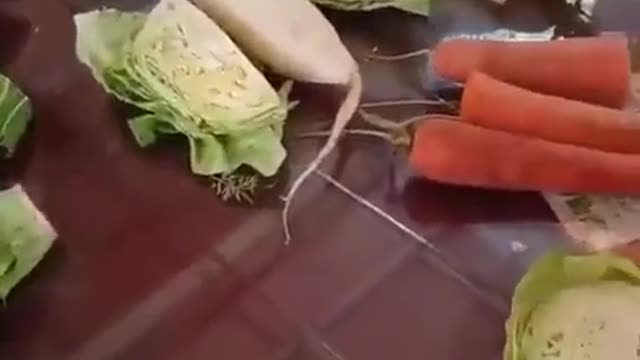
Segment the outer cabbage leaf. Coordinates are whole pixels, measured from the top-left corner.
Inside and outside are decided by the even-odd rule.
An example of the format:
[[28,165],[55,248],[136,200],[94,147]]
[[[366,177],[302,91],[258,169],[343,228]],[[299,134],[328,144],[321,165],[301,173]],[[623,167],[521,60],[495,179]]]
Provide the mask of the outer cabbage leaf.
[[[77,52],[81,61],[91,68],[94,75],[107,90],[122,100],[148,112],[129,121],[129,126],[141,147],[153,144],[163,134],[183,134],[189,140],[191,171],[200,175],[229,174],[244,163],[266,176],[274,175],[284,160],[285,150],[281,143],[282,136],[265,136],[275,127],[281,127],[287,115],[287,104],[220,27],[187,0],[161,0],[148,14],[134,13],[120,13],[114,10],[106,10],[77,15],[76,22],[78,29]],[[260,156],[250,151],[236,151],[246,143],[260,144],[260,150],[271,152]]]
[[0,192],[0,299],[5,299],[16,285],[34,269],[49,249],[57,236],[56,232],[31,201],[20,185]]
[[236,168],[243,164],[247,164],[260,172],[268,176],[274,175],[277,168],[284,161],[286,154],[285,149],[280,145],[281,132],[276,126],[272,127],[260,129],[250,134],[245,135],[229,136],[226,146],[230,168]]
[[586,256],[569,256],[559,253],[552,253],[535,263],[516,288],[513,300],[511,316],[507,322],[507,342],[504,355],[504,360],[533,360],[553,358],[559,360],[582,359],[601,359],[636,360],[640,351],[640,310],[640,269],[630,260],[609,254],[602,254]]
[[429,14],[431,0],[311,0],[314,2],[321,5],[341,10],[358,11],[365,11],[388,7],[392,7],[416,14],[426,16]]
[[[101,84],[106,85],[105,77],[112,68],[117,71],[122,65],[122,58],[125,53],[124,49],[143,27],[146,19],[146,14],[138,12],[122,12],[111,9],[93,11],[75,16],[74,20],[76,25],[77,32],[75,48],[77,57],[90,68],[93,75]],[[120,95],[120,89],[111,89],[108,85],[106,89],[116,95]]]

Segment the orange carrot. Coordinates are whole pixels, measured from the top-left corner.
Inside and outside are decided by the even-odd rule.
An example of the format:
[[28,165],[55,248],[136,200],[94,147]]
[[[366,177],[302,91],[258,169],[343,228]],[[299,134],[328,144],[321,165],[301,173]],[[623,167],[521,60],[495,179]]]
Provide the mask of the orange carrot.
[[470,76],[465,87],[461,104],[461,120],[480,126],[513,133],[527,135],[557,142],[595,148],[607,151],[626,153],[640,153],[640,118],[638,114],[573,100],[533,92],[495,79],[478,71]]
[[640,194],[640,155],[610,153],[592,149],[570,145],[483,128],[463,122],[438,119],[429,119],[418,125],[414,137],[409,161],[413,169],[420,175],[432,180],[453,184],[511,190],[525,190],[563,192],[626,194]]
[[630,83],[630,62],[627,36],[615,34],[606,36],[547,41],[509,42],[484,40],[455,39],[442,42],[435,49],[431,57],[435,70],[440,76],[464,83],[474,71],[483,71],[501,80],[535,91],[622,109],[628,99]]
[[640,239],[635,241],[628,244],[617,247],[614,251],[617,254],[628,258],[640,265]]

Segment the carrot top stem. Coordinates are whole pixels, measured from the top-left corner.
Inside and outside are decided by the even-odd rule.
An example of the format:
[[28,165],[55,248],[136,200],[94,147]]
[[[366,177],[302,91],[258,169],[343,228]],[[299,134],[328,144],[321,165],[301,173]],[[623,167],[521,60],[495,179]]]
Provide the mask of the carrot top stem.
[[394,55],[380,55],[373,53],[368,54],[366,58],[367,60],[382,61],[397,61],[409,59],[414,58],[420,56],[427,55],[430,53],[430,49],[426,48],[425,49],[421,49],[405,53],[398,54]]
[[450,102],[440,98],[436,99],[417,99],[395,100],[381,101],[373,102],[369,102],[360,104],[360,109],[385,107],[400,106],[423,105],[427,106],[440,105],[448,105]]
[[[354,135],[371,136],[380,138],[386,140],[390,142],[392,141],[390,134],[380,131],[364,129],[347,129],[343,131],[343,134],[348,135]],[[331,135],[331,131],[327,130],[328,131],[320,131],[306,132],[299,135],[296,137],[301,138],[325,137]]]
[[365,122],[375,127],[388,131],[396,131],[402,129],[402,125],[394,121],[388,119],[380,115],[371,113],[370,113],[362,109],[358,111],[359,114]]
[[407,118],[398,122],[390,120],[380,115],[371,113],[361,109],[359,110],[359,114],[365,122],[373,126],[384,130],[391,131],[407,130],[418,122],[428,120],[432,118],[456,120],[459,118],[455,115],[437,114],[423,114]]

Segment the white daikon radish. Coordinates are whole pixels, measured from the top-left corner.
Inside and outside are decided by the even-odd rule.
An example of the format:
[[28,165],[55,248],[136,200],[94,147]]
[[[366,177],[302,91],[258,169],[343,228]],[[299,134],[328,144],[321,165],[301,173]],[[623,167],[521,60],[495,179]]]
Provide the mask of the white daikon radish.
[[342,85],[348,87],[348,92],[335,118],[331,133],[326,143],[314,159],[293,183],[286,196],[283,214],[284,228],[287,244],[291,238],[288,223],[288,213],[293,197],[302,184],[334,149],[342,132],[358,108],[362,91],[362,81],[357,63],[343,44],[337,32],[316,6],[308,0],[191,0],[227,32],[242,49],[254,59],[266,65],[274,72],[300,82]]

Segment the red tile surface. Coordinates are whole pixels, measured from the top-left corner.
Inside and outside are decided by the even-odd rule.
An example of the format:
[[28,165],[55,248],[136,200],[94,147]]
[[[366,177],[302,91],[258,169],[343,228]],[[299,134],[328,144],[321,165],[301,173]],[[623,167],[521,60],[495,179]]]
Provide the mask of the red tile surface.
[[[428,359],[468,359],[471,348],[475,357],[481,359],[493,359],[500,351],[503,344],[503,337],[498,330],[504,322],[503,315],[479,301],[475,295],[453,280],[432,267],[423,259],[415,255],[401,264],[362,299],[361,303],[333,325],[328,338],[336,347],[341,349],[346,359],[405,359],[409,360]],[[472,325],[474,331],[469,331]]]

